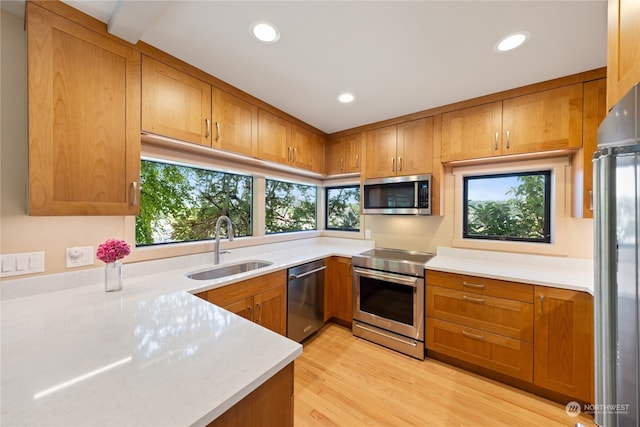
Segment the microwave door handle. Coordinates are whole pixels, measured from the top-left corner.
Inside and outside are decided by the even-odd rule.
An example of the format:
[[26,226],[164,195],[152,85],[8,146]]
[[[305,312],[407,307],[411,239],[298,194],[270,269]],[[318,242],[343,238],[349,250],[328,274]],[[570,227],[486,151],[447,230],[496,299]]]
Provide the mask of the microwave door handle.
[[415,182],[414,183],[414,203],[413,207],[415,208],[419,208],[419,182],[417,181]]

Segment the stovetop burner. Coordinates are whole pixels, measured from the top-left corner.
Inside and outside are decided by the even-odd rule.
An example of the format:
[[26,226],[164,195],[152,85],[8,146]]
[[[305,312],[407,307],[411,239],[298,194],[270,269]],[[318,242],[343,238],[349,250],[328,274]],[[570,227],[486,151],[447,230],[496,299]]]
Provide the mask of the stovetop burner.
[[367,268],[389,272],[404,274],[420,277],[424,277],[424,264],[435,255],[431,253],[384,248],[376,248],[366,251],[352,257],[354,267]]

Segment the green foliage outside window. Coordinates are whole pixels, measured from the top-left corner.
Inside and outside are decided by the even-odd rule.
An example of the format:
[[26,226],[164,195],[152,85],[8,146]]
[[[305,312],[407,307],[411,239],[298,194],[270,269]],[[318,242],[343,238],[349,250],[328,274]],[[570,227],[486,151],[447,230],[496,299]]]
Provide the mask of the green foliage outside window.
[[550,243],[550,212],[551,178],[550,171],[468,177],[464,177],[464,214],[463,234],[464,238],[541,242]]
[[142,160],[141,165],[141,200],[140,213],[136,218],[136,246],[211,239],[215,237],[215,222],[220,215],[228,215],[232,221],[235,236],[247,236],[252,234],[252,177],[171,164]]
[[270,234],[309,230],[315,230],[317,227],[316,216],[317,194],[317,187],[270,179],[266,179],[265,184],[265,233]]
[[353,186],[329,187],[326,188],[326,227],[328,230],[359,231],[360,227],[360,185],[351,185]]

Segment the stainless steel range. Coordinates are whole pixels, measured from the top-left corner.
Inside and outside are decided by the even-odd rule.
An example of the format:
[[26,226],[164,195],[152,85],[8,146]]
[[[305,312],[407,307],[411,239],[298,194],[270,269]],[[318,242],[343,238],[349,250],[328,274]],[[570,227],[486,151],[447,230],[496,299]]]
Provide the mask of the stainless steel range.
[[375,248],[352,257],[353,265],[353,331],[355,335],[398,351],[419,359],[424,359],[424,306],[425,302],[424,287],[424,264],[435,255],[430,253],[379,248]]

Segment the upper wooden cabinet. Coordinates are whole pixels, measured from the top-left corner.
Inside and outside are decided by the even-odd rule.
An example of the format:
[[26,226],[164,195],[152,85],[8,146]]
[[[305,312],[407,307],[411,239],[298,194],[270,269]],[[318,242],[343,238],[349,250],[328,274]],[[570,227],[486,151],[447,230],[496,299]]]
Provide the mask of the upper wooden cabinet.
[[534,384],[586,402],[593,402],[593,301],[591,296],[582,292],[546,287],[536,286],[535,292],[534,347]]
[[212,117],[213,121],[212,128],[212,147],[218,148],[240,154],[255,157],[257,156],[258,138],[258,107],[233,95],[213,87],[212,92],[213,105],[212,106]]
[[562,87],[442,114],[441,146],[443,162],[486,158],[496,156],[579,148],[582,144],[582,83]]
[[372,130],[366,132],[365,147],[366,159],[365,178],[377,178],[430,173],[433,168],[433,116]]
[[28,2],[27,6],[28,56],[29,208],[30,215],[134,215],[139,213],[140,137],[140,54],[130,48]]
[[593,218],[593,154],[597,149],[597,137],[598,127],[606,115],[606,79],[599,79],[584,83],[583,122],[583,148],[576,152],[572,160],[573,199],[572,204],[572,216],[580,218]]
[[269,112],[259,109],[258,114],[258,158],[320,173],[324,171],[324,139],[318,135]]
[[607,110],[611,109],[632,87],[635,83],[640,82],[640,1],[634,0],[608,0],[608,35],[607,58]]
[[360,172],[360,164],[362,140],[362,133],[355,134],[333,139],[326,142],[325,152],[326,175],[332,175],[351,173],[356,173]]
[[211,105],[211,85],[169,66],[143,55],[142,60],[142,131],[211,147],[212,136]]

